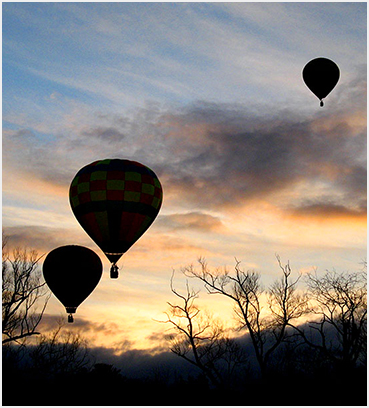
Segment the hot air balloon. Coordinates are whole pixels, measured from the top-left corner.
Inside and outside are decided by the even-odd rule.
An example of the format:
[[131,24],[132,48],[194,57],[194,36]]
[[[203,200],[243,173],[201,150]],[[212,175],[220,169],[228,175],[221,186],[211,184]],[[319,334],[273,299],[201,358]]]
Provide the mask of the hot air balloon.
[[140,238],[153,222],[161,207],[163,194],[161,185],[158,178],[151,169],[135,161],[116,159],[106,159],[90,163],[77,172],[70,186],[70,205],[75,216],[84,230],[103,251],[112,264],[111,271],[111,278],[118,278],[118,268],[116,263],[127,250]]
[[322,99],[326,97],[333,89],[336,85],[339,79],[340,75],[340,71],[337,65],[332,61],[326,58],[320,57],[315,59],[314,59],[307,63],[302,72],[303,79],[308,88],[319,98],[321,107],[325,106]]
[[102,263],[98,255],[90,249],[81,246],[73,245],[69,245],[59,247],[51,251],[46,257],[43,266],[43,274],[46,282],[50,289],[59,300],[66,308],[68,315],[68,322],[73,322],[73,318],[72,314],[76,312],[77,307],[88,297],[100,281],[102,274]]

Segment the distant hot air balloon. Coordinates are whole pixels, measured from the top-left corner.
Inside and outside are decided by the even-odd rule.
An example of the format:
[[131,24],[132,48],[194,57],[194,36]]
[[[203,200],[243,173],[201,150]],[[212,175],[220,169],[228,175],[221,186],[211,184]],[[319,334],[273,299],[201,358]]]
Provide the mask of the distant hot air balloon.
[[72,313],[75,313],[77,308],[91,293],[100,281],[102,274],[102,263],[98,255],[90,249],[81,246],[73,245],[69,245],[59,247],[51,251],[46,257],[43,266],[43,274],[46,282],[50,289],[59,300],[66,308],[68,315],[68,322],[73,322],[73,318]]
[[118,159],[107,159],[96,161],[87,165],[78,171],[70,186],[70,202],[73,213],[85,231],[103,251],[112,264],[111,271],[111,278],[118,278],[118,268],[115,264],[125,252],[138,240],[154,221],[161,207],[163,194],[159,180],[153,171],[144,165],[134,161]]
[[332,61],[326,58],[320,57],[315,59],[314,59],[307,63],[302,72],[303,79],[308,88],[319,98],[321,107],[324,106],[322,99],[326,97],[333,89],[336,85],[339,79],[340,75],[340,71],[337,65]]

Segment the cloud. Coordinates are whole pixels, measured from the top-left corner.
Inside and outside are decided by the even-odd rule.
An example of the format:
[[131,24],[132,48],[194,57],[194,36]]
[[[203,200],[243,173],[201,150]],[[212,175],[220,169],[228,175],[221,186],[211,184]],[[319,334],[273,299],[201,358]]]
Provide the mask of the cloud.
[[71,143],[68,145],[66,140],[61,140],[54,136],[49,138],[45,138],[38,134],[33,130],[20,129],[15,131],[8,131],[3,140],[3,150],[7,153],[4,157],[3,166],[6,175],[10,178],[13,174],[20,173],[26,177],[31,174],[37,176],[37,178],[50,183],[58,185],[65,185],[69,178],[69,173],[70,169],[68,165],[70,162],[68,158],[62,157],[62,154],[66,155],[72,147]]
[[130,378],[149,378],[161,373],[170,374],[170,378],[166,381],[173,380],[179,375],[185,378],[189,375],[198,375],[200,371],[191,364],[180,358],[169,351],[163,351],[154,354],[146,350],[132,349],[117,355],[114,350],[106,348],[94,348],[90,351],[95,358],[97,363],[101,362],[107,364],[111,364],[120,369],[121,374]]
[[33,225],[35,226],[28,226],[3,227],[3,231],[8,238],[8,244],[10,248],[21,247],[26,247],[31,248],[41,253],[46,253],[59,246],[75,244],[78,242],[79,245],[90,246],[92,242],[81,230],[81,234],[76,234],[73,230],[65,228],[56,228]]
[[211,215],[199,212],[191,212],[189,213],[180,214],[164,215],[160,216],[157,222],[157,227],[163,227],[168,230],[195,230],[203,232],[207,232],[218,231],[225,227],[219,218]]
[[[351,126],[347,116],[340,116],[341,111],[325,122],[326,129],[316,130],[315,118],[304,118],[291,112],[282,112],[278,115],[255,116],[244,110],[228,106],[203,104],[188,108],[181,113],[171,117],[172,127],[178,126],[176,131],[171,133],[166,137],[175,139],[177,156],[169,158],[161,170],[164,175],[164,180],[175,195],[202,208],[217,208],[227,206],[235,206],[254,199],[265,198],[274,193],[289,189],[302,182],[323,182],[331,195],[340,205],[353,206],[366,195],[366,162],[360,154],[365,147],[365,129]],[[323,112],[318,119],[321,125],[325,118]]]
[[125,136],[121,131],[116,129],[117,128],[109,127],[97,127],[89,130],[83,131],[82,134],[83,136],[99,138],[104,141],[111,142],[115,142],[119,141],[120,142],[124,140]]
[[[80,117],[75,107],[65,118],[70,127],[66,134],[46,137],[35,131],[23,129],[7,131],[4,137],[4,169],[6,193],[17,178],[36,176],[35,180],[45,180],[51,185],[62,187],[65,192],[78,169],[95,160],[107,157],[119,157],[137,160],[147,165],[157,173],[163,185],[164,195],[162,226],[166,225],[170,229],[191,229],[214,230],[222,225],[209,212],[237,209],[251,203],[266,201],[285,211],[294,210],[308,200],[343,207],[350,211],[361,208],[366,199],[366,86],[366,72],[359,70],[348,84],[353,102],[342,90],[336,105],[328,106],[310,116],[287,108],[276,109],[271,113],[266,106],[257,113],[243,104],[212,103],[201,101],[184,106],[170,107],[154,103],[120,114],[107,114],[93,115],[82,109]],[[298,195],[292,196],[291,191],[298,191]]]
[[307,217],[334,218],[342,218],[359,219],[365,220],[367,215],[366,203],[359,208],[355,209],[348,208],[342,205],[330,204],[328,200],[324,203],[307,203],[305,204],[290,210],[291,215]]
[[101,337],[110,338],[114,340],[108,348],[112,354],[120,354],[128,350],[133,348],[133,342],[124,336],[125,330],[116,323],[111,321],[101,322],[92,321],[79,316],[75,317],[73,324],[66,324],[66,315],[61,313],[58,315],[47,313],[45,313],[38,327],[39,331],[45,334],[52,332],[61,327],[61,333],[69,332],[78,333],[85,339],[89,339],[90,346],[94,347]]

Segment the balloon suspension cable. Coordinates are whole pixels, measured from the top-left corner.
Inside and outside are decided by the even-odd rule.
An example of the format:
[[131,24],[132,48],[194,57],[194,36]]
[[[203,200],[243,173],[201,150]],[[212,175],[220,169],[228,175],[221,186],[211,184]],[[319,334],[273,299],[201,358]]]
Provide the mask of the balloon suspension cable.
[[324,104],[323,100],[320,100],[320,107],[323,107],[324,105]]
[[118,269],[119,271],[118,265],[117,267],[116,263],[113,263],[111,267],[110,274],[111,279],[117,279],[119,275]]
[[68,323],[73,323],[74,321],[73,315],[70,313],[68,316]]

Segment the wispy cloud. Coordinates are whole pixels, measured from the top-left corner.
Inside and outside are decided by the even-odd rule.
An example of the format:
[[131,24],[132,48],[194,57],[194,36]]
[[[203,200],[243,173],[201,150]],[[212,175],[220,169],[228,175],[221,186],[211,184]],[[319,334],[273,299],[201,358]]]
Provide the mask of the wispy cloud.
[[[42,82],[41,90],[59,84],[64,92],[70,93],[70,89],[84,92],[90,101],[96,97],[119,106],[137,104],[146,99],[157,99],[175,101],[202,99],[218,101],[265,102],[275,97],[285,103],[308,93],[302,85],[301,72],[304,63],[318,54],[337,59],[345,72],[351,73],[355,64],[360,64],[358,56],[366,52],[360,34],[365,38],[365,6],[360,14],[357,6],[321,3],[313,5],[279,3],[264,5],[255,3],[211,4],[162,3],[151,6],[147,4],[123,3],[108,4],[98,3],[86,5],[77,3],[65,5],[61,4],[45,4],[43,8],[45,15],[32,5],[3,7],[6,19],[3,50],[5,62],[50,83]],[[22,46],[9,28],[13,20],[29,31]],[[355,21],[355,32],[347,29],[341,16],[343,12],[348,21]],[[360,63],[365,63],[365,56]]]

